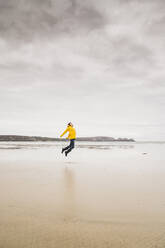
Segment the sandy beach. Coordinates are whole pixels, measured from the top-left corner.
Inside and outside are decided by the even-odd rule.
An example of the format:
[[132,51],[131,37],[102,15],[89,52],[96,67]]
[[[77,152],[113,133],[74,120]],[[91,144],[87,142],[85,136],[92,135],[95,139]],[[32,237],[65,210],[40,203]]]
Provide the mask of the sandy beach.
[[96,143],[82,142],[76,144],[76,149],[66,158],[60,153],[62,145],[61,143],[0,143],[0,248],[121,248],[165,248],[165,143]]

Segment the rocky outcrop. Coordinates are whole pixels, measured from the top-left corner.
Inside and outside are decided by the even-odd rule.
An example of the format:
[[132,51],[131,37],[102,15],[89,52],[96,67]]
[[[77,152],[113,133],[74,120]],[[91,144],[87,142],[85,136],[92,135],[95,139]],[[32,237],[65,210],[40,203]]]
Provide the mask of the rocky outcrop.
[[[0,141],[14,141],[12,142],[22,141],[33,142],[40,141],[44,142],[45,141],[61,141],[64,139],[56,138],[45,137],[35,136],[29,136],[11,135],[0,135]],[[132,142],[136,141],[134,139],[122,138],[115,139],[115,138],[104,136],[98,136],[94,137],[79,137],[75,140],[82,141],[127,141]]]
[[37,136],[29,136],[13,135],[0,135],[0,141],[57,141],[60,139],[56,138],[43,137]]

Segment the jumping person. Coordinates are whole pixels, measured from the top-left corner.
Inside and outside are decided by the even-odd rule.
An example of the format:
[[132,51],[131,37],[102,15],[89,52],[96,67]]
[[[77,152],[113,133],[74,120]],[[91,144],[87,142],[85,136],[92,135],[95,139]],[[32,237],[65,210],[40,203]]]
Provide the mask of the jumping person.
[[70,143],[69,146],[68,146],[64,148],[62,148],[62,154],[65,150],[65,155],[66,157],[68,153],[73,149],[75,144],[76,134],[75,128],[74,128],[72,123],[70,122],[69,122],[66,129],[61,135],[60,137],[62,137],[65,133],[69,132],[67,139],[70,139]]

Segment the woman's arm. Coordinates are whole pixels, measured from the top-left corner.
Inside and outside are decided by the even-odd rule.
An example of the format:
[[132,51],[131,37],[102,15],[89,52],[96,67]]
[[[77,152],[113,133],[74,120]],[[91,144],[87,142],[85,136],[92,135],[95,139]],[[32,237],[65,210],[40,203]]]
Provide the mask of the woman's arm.
[[66,130],[59,136],[61,137],[66,133],[68,132],[68,128],[66,128]]

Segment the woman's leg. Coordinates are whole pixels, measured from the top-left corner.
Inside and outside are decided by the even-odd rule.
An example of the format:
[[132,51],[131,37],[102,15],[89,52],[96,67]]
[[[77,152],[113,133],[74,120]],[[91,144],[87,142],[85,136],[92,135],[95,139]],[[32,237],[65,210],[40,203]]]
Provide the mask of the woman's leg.
[[62,149],[62,153],[67,150],[71,147],[71,141],[70,139],[70,143],[67,147],[63,148]]
[[65,153],[66,157],[68,153],[73,149],[74,149],[75,143],[75,139],[71,139],[73,140],[70,140],[70,144],[68,148]]

